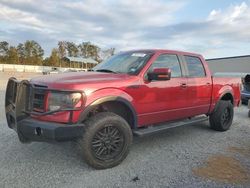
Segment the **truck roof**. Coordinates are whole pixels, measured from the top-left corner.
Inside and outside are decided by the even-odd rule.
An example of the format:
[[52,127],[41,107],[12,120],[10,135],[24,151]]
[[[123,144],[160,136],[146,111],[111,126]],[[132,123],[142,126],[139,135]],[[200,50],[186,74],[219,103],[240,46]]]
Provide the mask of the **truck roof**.
[[158,53],[156,52],[163,53],[167,53],[180,54],[184,55],[197,56],[201,56],[202,58],[202,55],[200,54],[189,52],[181,51],[177,50],[161,49],[138,49],[134,50],[122,51],[123,52],[149,52]]

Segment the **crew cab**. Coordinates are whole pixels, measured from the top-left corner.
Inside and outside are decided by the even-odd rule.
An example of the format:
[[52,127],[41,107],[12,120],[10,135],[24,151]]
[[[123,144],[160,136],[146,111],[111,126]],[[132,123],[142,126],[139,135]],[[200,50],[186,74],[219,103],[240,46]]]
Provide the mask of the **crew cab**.
[[68,141],[75,140],[79,144],[85,161],[91,166],[97,169],[109,168],[117,165],[125,159],[129,151],[133,136],[143,136],[164,131],[170,128],[209,120],[211,128],[218,131],[225,131],[229,129],[233,121],[234,107],[239,106],[241,102],[240,98],[241,78],[213,77],[210,72],[208,66],[203,57],[199,54],[177,51],[153,49],[154,50],[135,50],[118,53],[107,60],[99,64],[90,71],[41,76],[30,80],[19,81],[14,78],[10,78],[7,85],[5,104],[6,115],[8,126],[16,131],[20,141],[24,143],[34,141]]

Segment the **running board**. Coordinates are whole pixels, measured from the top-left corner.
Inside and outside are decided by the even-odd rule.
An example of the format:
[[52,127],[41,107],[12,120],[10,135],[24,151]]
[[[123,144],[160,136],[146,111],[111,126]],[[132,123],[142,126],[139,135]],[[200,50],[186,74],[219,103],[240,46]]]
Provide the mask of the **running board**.
[[190,119],[186,119],[174,122],[162,123],[151,126],[145,128],[141,128],[134,130],[133,129],[133,134],[140,137],[149,135],[161,132],[171,128],[179,127],[180,126],[194,124],[209,120],[208,119],[208,117],[204,116],[197,116],[199,117],[194,117]]

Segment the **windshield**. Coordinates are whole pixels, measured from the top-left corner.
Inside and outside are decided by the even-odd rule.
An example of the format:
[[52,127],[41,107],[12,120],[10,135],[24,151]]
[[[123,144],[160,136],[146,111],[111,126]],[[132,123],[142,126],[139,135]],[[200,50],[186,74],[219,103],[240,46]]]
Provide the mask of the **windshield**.
[[153,54],[152,52],[124,52],[126,53],[122,53],[115,55],[108,59],[109,60],[104,61],[93,68],[94,71],[104,72],[123,73],[130,74],[134,75],[139,73],[139,72],[147,62]]

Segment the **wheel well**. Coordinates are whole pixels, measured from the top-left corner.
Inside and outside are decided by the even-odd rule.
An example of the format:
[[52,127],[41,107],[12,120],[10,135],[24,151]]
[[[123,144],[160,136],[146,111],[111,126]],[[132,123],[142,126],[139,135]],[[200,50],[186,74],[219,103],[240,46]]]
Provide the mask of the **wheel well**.
[[135,128],[135,119],[134,115],[132,111],[127,105],[122,102],[118,101],[108,101],[97,105],[89,112],[87,116],[88,118],[96,114],[96,113],[103,112],[111,112],[116,114],[124,118],[130,126],[131,128]]
[[228,93],[224,94],[221,98],[221,100],[228,101],[228,100],[231,101],[232,104],[234,104],[234,100],[232,94],[231,93]]

